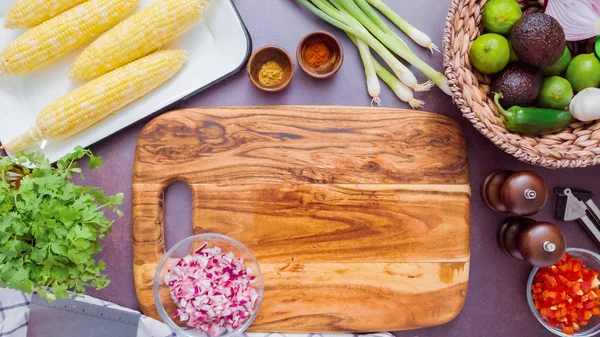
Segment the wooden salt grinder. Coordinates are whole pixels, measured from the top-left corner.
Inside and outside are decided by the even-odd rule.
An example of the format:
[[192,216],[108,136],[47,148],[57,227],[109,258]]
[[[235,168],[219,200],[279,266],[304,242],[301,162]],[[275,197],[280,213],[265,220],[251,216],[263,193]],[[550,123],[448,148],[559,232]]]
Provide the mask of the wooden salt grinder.
[[562,257],[566,249],[566,244],[565,239],[560,229],[552,223],[546,222],[538,222],[529,218],[519,217],[512,217],[507,219],[503,222],[498,235],[498,244],[505,253],[518,259],[526,261],[534,266],[545,267],[556,264]]
[[546,184],[540,176],[532,172],[526,171],[517,172],[504,170],[505,171],[496,171],[487,176],[483,183],[481,192],[482,198],[489,208],[502,213],[513,213],[520,216],[529,216],[535,214],[545,205],[548,195],[548,190]]

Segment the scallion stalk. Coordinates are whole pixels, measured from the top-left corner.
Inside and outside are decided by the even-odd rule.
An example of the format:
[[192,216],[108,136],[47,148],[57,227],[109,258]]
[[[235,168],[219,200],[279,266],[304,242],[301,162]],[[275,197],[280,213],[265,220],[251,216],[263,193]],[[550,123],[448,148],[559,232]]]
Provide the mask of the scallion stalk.
[[399,28],[412,39],[418,44],[426,48],[430,49],[433,54],[433,50],[440,52],[439,48],[434,44],[429,36],[416,28],[404,19],[388,6],[381,0],[366,0],[374,7],[378,9],[382,13]]
[[421,100],[415,98],[412,90],[396,78],[393,74],[388,71],[380,64],[375,60],[373,60],[375,65],[376,73],[390,88],[396,95],[399,99],[407,103],[414,109],[420,108],[424,106],[424,102]]
[[357,37],[366,43],[379,54],[403,83],[412,88],[421,86],[417,82],[416,78],[412,72],[405,66],[378,40],[359,22],[346,12],[346,16],[340,11],[334,8],[328,2],[321,0],[313,0],[310,2],[307,0],[295,0],[308,9],[323,20],[340,29]]
[[366,0],[355,0],[355,2],[366,15],[383,31],[389,35],[395,38],[405,46],[409,48],[405,41],[395,33],[373,8]]
[[367,87],[369,94],[372,98],[371,105],[381,106],[381,99],[379,98],[381,87],[375,68],[374,60],[369,47],[363,40],[357,39],[352,35],[348,34],[349,37],[356,46],[359,51],[363,64],[365,71]]
[[[446,77],[423,61],[406,46],[379,28],[354,2],[354,0],[330,0],[339,4],[346,9],[353,18],[359,25],[363,26],[390,49],[399,56],[420,70],[434,82],[439,87],[450,96],[450,92]],[[398,78],[416,91],[427,90],[431,87],[426,82],[420,90],[418,87],[409,85],[400,77]]]
[[[363,58],[363,63],[365,58],[369,59],[376,75],[376,80],[378,76],[386,83],[399,99],[409,104],[414,109],[424,106],[424,102],[415,98],[412,90],[400,81],[391,73],[375,60],[372,56],[369,49],[367,49],[368,57]],[[352,35],[348,34],[349,37],[354,44],[360,49],[360,40],[358,40]]]

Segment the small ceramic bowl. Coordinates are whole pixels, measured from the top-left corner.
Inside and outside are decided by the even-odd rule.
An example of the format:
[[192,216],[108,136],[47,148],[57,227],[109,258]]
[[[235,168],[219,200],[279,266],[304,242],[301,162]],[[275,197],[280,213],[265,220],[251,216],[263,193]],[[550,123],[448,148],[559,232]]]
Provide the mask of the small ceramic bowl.
[[[248,63],[247,69],[250,80],[255,87],[267,92],[278,92],[284,90],[290,83],[295,73],[294,62],[290,54],[283,48],[276,46],[264,46],[255,51],[251,57]],[[259,76],[261,69],[266,63],[271,61],[274,61],[280,65],[283,71],[283,78],[279,83],[273,86],[264,86],[259,80]]]
[[229,237],[218,234],[201,234],[189,237],[179,242],[164,255],[157,269],[153,284],[154,300],[160,316],[164,323],[179,337],[213,337],[208,334],[188,327],[177,318],[173,318],[174,314],[177,309],[177,305],[171,301],[169,286],[165,283],[164,278],[169,269],[183,257],[191,254],[202,245],[207,242],[207,248],[216,247],[220,247],[223,253],[227,253],[232,252],[236,258],[242,258],[244,261],[244,267],[251,269],[251,275],[255,276],[256,280],[253,286],[257,292],[258,298],[254,307],[248,318],[239,329],[227,332],[215,337],[236,337],[242,335],[247,328],[251,325],[257,316],[263,299],[264,285],[260,267],[256,259],[249,249],[239,242]]
[[[339,71],[343,63],[344,57],[344,53],[343,48],[338,39],[330,33],[321,31],[306,35],[300,42],[297,49],[297,57],[300,67],[309,75],[314,78],[321,79],[327,78],[332,76]],[[329,50],[330,53],[328,62],[315,68],[310,65],[305,58],[305,51],[311,44],[323,43]]]
[[[597,316],[592,317],[586,326],[582,326],[580,331],[578,331],[573,335],[564,334],[561,329],[558,329],[551,326],[543,319],[539,311],[535,307],[532,295],[532,287],[534,278],[540,268],[536,266],[532,271],[529,277],[526,290],[528,303],[532,313],[539,322],[549,331],[557,336],[566,337],[585,337],[596,336],[600,334],[600,318]],[[582,260],[584,265],[589,268],[596,270],[600,270],[600,255],[594,252],[588,250],[576,248],[569,248],[565,251],[575,258]]]

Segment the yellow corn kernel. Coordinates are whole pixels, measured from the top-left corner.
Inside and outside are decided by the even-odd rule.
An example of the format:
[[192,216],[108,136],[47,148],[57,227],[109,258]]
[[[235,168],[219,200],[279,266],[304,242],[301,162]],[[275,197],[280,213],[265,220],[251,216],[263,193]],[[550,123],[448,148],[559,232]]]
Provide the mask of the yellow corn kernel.
[[140,0],[90,0],[59,15],[29,30],[8,45],[0,54],[0,76],[7,73],[20,75],[29,73],[39,69],[74,50],[101,33],[111,28],[125,17],[137,4]]
[[111,72],[74,90],[47,106],[39,115],[34,126],[25,133],[13,139],[6,145],[6,149],[13,153],[24,150],[45,139],[65,140],[85,130],[152,91],[173,77],[182,67],[187,60],[187,52],[183,50],[164,50],[152,54]]
[[203,10],[208,0],[157,0],[154,4],[133,15],[100,37],[84,50],[76,59],[71,69],[69,76],[77,80],[90,80],[155,51],[187,31],[201,18]]
[[17,0],[5,16],[4,27],[10,29],[26,29],[34,27],[88,0]]

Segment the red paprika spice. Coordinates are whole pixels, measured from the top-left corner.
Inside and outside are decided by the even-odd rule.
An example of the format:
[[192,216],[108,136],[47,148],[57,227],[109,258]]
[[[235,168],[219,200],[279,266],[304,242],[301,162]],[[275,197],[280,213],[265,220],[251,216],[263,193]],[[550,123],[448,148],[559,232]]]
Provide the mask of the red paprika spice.
[[305,49],[304,53],[304,57],[307,63],[312,67],[318,67],[327,63],[329,59],[330,55],[330,51],[326,45],[322,43],[316,43],[310,45]]

